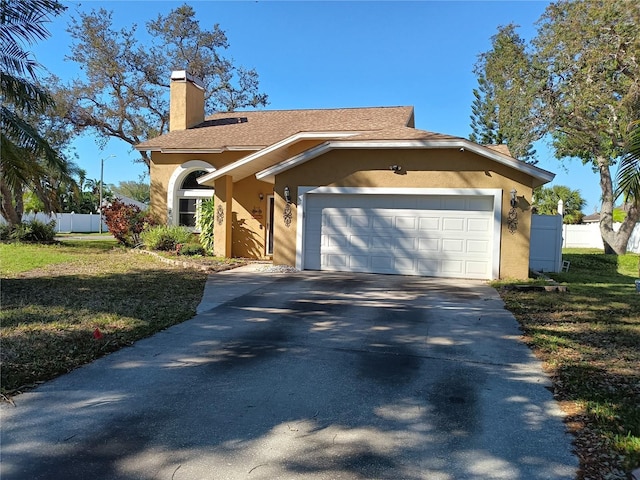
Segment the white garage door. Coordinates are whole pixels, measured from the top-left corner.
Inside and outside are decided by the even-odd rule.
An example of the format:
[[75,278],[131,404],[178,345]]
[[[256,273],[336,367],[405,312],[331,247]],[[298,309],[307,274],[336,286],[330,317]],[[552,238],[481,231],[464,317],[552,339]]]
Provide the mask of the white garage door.
[[304,244],[304,269],[483,279],[492,279],[494,220],[493,196],[428,195],[387,195],[313,194],[307,196],[305,211]]

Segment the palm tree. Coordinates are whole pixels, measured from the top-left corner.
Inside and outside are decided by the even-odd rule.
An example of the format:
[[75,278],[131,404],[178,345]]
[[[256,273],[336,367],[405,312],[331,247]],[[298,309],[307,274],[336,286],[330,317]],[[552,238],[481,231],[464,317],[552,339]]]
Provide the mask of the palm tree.
[[[631,123],[630,132],[627,141],[625,156],[621,160],[616,178],[617,184],[617,196],[624,195],[624,199],[625,203],[631,203],[634,208],[640,208],[640,120]],[[640,277],[640,257],[638,263],[638,274]]]
[[46,109],[54,105],[50,95],[37,83],[36,69],[39,65],[22,46],[46,38],[49,34],[44,25],[52,15],[59,15],[66,7],[56,0],[0,0],[0,60],[1,64],[0,79],[0,90],[2,97],[0,112],[1,137],[0,142],[0,193],[2,197],[0,212],[12,226],[21,222],[23,204],[22,195],[27,187],[42,200],[47,210],[52,211],[54,204],[44,181],[47,171],[54,171],[62,176],[67,175],[67,162],[57,153],[29,119],[45,113]]
[[626,154],[621,160],[616,178],[617,184],[617,196],[624,195],[624,199],[625,203],[632,203],[636,206],[640,206],[640,120],[632,123],[627,141]]

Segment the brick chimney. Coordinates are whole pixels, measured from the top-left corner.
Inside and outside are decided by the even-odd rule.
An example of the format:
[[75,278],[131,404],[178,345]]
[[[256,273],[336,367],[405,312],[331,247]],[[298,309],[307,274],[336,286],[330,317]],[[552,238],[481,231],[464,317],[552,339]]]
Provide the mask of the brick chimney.
[[191,75],[184,70],[179,71],[173,71],[171,75],[170,92],[170,131],[188,129],[204,121],[204,86],[202,81]]

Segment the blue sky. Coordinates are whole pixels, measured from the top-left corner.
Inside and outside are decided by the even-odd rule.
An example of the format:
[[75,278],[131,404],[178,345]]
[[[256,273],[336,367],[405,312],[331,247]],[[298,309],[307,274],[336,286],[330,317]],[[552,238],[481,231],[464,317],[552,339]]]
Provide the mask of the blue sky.
[[[226,33],[231,47],[224,53],[237,64],[256,69],[260,76],[261,90],[269,95],[269,109],[325,108],[402,105],[415,106],[416,128],[465,137],[471,133],[470,116],[476,79],[472,71],[478,55],[490,48],[490,38],[499,26],[512,22],[520,26],[519,34],[528,41],[535,35],[535,24],[549,3],[542,1],[469,1],[357,2],[195,1],[188,2],[194,7],[202,28],[210,28],[217,22]],[[84,1],[64,3],[70,8],[48,25],[53,36],[32,48],[37,60],[48,70],[65,80],[70,80],[81,74],[77,65],[65,60],[71,41],[66,29],[69,19],[80,11],[102,8],[112,10],[115,26],[127,26],[137,22],[139,31],[144,29],[145,22],[184,3],[171,1]],[[89,178],[100,178],[100,159],[115,155],[105,161],[105,183],[115,183],[124,180],[137,180],[146,167],[132,162],[137,155],[122,141],[112,141],[101,151],[93,137],[86,136],[75,142],[79,166],[86,170]],[[600,192],[597,175],[576,160],[556,161],[551,150],[542,144],[537,147],[540,167],[557,174],[553,183],[579,190],[588,203],[583,212],[590,214],[599,204]]]

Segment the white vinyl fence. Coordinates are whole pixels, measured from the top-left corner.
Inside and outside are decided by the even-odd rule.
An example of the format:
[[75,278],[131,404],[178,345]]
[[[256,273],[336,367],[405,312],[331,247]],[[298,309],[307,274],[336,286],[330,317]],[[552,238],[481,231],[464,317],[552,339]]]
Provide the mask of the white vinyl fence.
[[[530,243],[530,269],[545,272],[559,272],[562,267],[562,248],[591,248],[604,249],[599,227],[599,223],[575,225],[563,225],[561,215],[532,215]],[[637,224],[628,242],[627,247],[628,252],[640,253],[640,224]],[[615,223],[614,228],[617,232],[621,223]]]
[[559,215],[532,215],[530,239],[530,260],[529,269],[544,272],[560,272],[562,265],[562,217]]
[[[29,221],[35,219],[44,223],[48,223],[52,220],[56,222],[56,232],[63,233],[91,233],[100,231],[100,214],[94,214],[59,213],[50,215],[42,213],[32,214],[34,213],[28,213],[23,215],[23,221]],[[102,228],[102,232],[109,232],[106,225],[103,221]],[[6,220],[0,216],[0,222],[4,224]]]
[[[566,225],[563,226],[563,248],[593,248],[604,249],[604,247],[600,231],[599,223],[590,223],[592,224]],[[636,226],[632,233],[627,245],[627,252],[640,253],[640,224],[636,224]],[[614,223],[614,230],[618,230],[621,224],[619,223]]]

